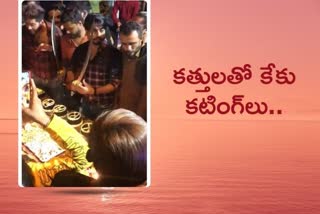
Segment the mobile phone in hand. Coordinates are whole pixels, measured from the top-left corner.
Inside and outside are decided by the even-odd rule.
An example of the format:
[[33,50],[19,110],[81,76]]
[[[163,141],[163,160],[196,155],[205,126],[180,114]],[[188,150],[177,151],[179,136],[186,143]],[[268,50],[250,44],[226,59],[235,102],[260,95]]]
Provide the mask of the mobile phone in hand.
[[28,107],[30,99],[30,72],[23,72],[21,76],[22,78],[21,82],[22,92],[22,104],[24,107]]

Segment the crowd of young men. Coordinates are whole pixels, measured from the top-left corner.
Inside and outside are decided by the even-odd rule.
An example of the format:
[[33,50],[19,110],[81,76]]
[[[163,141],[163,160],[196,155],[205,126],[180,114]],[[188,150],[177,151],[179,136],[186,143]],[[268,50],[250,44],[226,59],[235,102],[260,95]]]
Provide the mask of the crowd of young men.
[[[147,156],[146,95],[147,74],[146,13],[140,11],[143,6],[142,2],[126,1],[99,1],[100,13],[91,12],[89,1],[43,1],[37,2],[30,1],[23,2],[22,13],[23,22],[22,31],[22,71],[31,73],[30,92],[30,105],[22,107],[23,117],[40,124],[54,138],[58,138],[64,141],[63,146],[71,152],[73,157],[72,162],[68,169],[56,170],[49,183],[53,186],[135,186],[146,185],[147,173]],[[61,118],[55,115],[49,117],[43,108],[37,93],[37,87],[42,89],[58,103],[66,105],[69,110],[78,110],[87,118],[95,120],[90,134],[87,140],[69,124]],[[22,165],[22,185],[27,186],[36,186],[34,170],[23,158]],[[95,179],[89,176],[85,169],[92,163],[99,175],[99,179]]]
[[147,99],[146,88],[147,71],[146,66],[147,62],[146,29],[146,13],[141,10],[141,2],[107,1],[99,1],[100,9],[99,13],[93,13],[90,9],[90,3],[86,1],[64,2],[48,2],[44,1],[36,2],[24,2],[22,9],[23,24],[22,29],[22,66],[23,72],[30,72],[37,86],[43,90],[58,103],[66,105],[68,109],[81,111],[84,116],[93,120],[105,110],[123,108],[133,111],[146,120],[146,103]]

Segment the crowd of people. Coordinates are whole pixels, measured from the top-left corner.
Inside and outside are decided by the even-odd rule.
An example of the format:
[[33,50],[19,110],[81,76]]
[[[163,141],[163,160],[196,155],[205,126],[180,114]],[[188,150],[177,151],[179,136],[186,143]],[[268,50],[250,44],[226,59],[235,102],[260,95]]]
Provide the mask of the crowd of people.
[[[74,146],[73,151],[83,151],[75,154],[74,161],[83,160],[77,163],[75,171],[62,171],[56,174],[52,182],[52,186],[137,186],[146,182],[147,136],[146,126],[147,116],[147,47],[146,43],[147,29],[147,22],[145,2],[133,1],[99,1],[99,11],[94,11],[90,1],[24,1],[22,8],[22,72],[28,72],[32,78],[30,82],[30,105],[23,107],[23,116],[42,125],[51,134],[60,136],[65,142],[66,148],[71,142]],[[36,88],[43,89],[48,96],[54,99],[56,103],[65,105],[68,109],[81,112],[84,117],[95,121],[88,142],[88,146],[84,146],[83,139],[67,122],[55,115],[49,117],[44,111],[37,93]],[[92,162],[100,176],[98,181],[79,173],[82,164],[86,164]],[[32,184],[32,177],[28,180],[28,169],[23,166],[24,185]]]
[[146,33],[146,13],[140,10],[140,2],[134,1],[115,1],[112,9],[107,1],[100,1],[100,13],[90,13],[90,3],[83,1],[69,1],[64,5],[61,1],[57,2],[40,1],[42,2],[28,2],[23,5],[22,10],[23,23],[22,30],[22,72],[30,72],[37,86],[43,90],[58,103],[64,104],[70,109],[81,111],[86,118],[94,119],[105,110],[123,108],[133,111],[146,120],[146,83],[147,75],[146,64],[147,58]]

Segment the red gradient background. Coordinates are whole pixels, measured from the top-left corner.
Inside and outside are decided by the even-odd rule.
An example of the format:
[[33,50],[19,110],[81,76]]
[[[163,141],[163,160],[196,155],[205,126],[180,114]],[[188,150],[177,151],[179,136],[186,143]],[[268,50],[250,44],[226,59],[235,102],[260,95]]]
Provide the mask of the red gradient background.
[[[3,2],[1,41],[2,77],[0,81],[2,107],[0,112],[1,144],[0,156],[1,188],[0,213],[58,213],[62,212],[75,213],[89,212],[94,213],[250,213],[313,213],[320,213],[320,158],[319,154],[320,148],[320,102],[318,98],[320,73],[319,55],[320,45],[320,2],[316,0],[263,0],[222,1],[210,0],[198,1],[151,1],[151,165],[151,188],[81,189],[19,188],[17,180],[17,114],[18,30],[18,4],[15,0]],[[223,85],[210,87],[215,95],[222,99],[227,99],[236,94],[242,94],[254,101],[264,100],[276,109],[283,109],[283,115],[252,116],[190,116],[184,112],[185,100],[196,96],[195,90],[200,88],[196,86],[178,85],[173,84],[173,70],[183,67],[193,69],[200,67],[210,72],[217,71],[229,72],[232,67],[249,63],[258,73],[258,68],[271,62],[280,67],[286,67],[298,76],[295,84],[288,86],[271,85],[267,86],[260,84],[256,76],[249,82],[237,86]]]

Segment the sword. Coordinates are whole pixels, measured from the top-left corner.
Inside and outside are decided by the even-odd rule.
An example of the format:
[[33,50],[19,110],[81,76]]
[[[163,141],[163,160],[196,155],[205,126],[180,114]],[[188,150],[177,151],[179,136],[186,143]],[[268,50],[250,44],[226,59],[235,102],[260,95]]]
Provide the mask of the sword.
[[86,72],[87,67],[90,59],[91,54],[91,50],[93,43],[92,34],[95,27],[95,23],[93,22],[90,29],[89,34],[90,38],[89,39],[89,43],[87,52],[85,60],[79,76],[77,79],[78,82],[81,82]]
[[64,83],[66,72],[63,71],[65,70],[60,71],[60,61],[58,55],[57,45],[58,45],[56,40],[56,36],[55,19],[55,14],[53,14],[53,17],[51,23],[51,42],[52,48],[56,63],[58,71],[58,76],[62,75],[61,74],[60,72],[64,73],[63,74],[61,77],[62,80]]
[[57,67],[60,68],[60,62],[57,55],[57,44],[55,36],[56,32],[55,25],[55,14],[54,14],[52,19],[51,30],[51,41],[53,53],[56,61]]
[[[90,28],[89,35],[89,43],[87,52],[86,57],[84,63],[80,72],[80,74],[77,79],[72,82],[72,84],[76,85],[81,83],[82,80],[86,72],[87,67],[90,59],[91,53],[91,48],[93,44],[93,41],[92,34],[95,27],[95,23],[93,22]],[[73,91],[71,91],[71,96],[72,96],[76,93]]]

